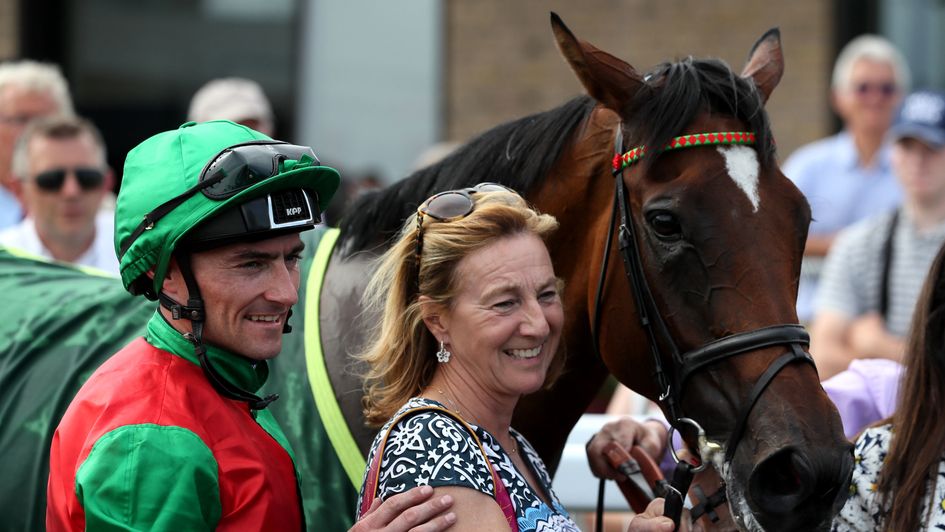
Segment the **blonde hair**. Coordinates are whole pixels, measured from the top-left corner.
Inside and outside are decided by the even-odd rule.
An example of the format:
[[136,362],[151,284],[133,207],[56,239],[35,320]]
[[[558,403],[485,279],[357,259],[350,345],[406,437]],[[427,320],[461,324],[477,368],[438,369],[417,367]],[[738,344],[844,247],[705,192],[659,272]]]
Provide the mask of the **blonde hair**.
[[[532,234],[545,241],[559,225],[553,216],[536,212],[519,195],[509,192],[487,192],[474,194],[475,208],[467,217],[442,222],[425,215],[422,221],[422,250],[418,272],[417,243],[417,215],[410,216],[403,226],[395,243],[379,260],[380,264],[368,285],[364,298],[365,308],[379,313],[382,317],[366,349],[356,357],[366,363],[364,409],[366,420],[370,425],[379,426],[392,416],[409,398],[417,395],[433,376],[437,363],[434,354],[437,349],[436,340],[423,323],[422,307],[418,299],[421,294],[429,298],[432,304],[449,309],[459,288],[460,280],[456,273],[459,262],[465,257],[501,238],[522,234]],[[563,367],[563,356],[557,352],[548,372],[546,385],[555,379]]]

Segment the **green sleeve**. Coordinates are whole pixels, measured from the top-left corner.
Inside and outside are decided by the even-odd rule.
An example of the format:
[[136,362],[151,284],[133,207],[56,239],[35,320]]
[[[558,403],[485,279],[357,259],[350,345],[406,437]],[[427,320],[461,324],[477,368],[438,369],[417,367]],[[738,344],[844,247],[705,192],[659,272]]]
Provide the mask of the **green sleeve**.
[[181,427],[145,424],[120,427],[104,435],[95,443],[89,456],[80,466],[76,475],[76,495],[85,512],[87,530],[213,530],[220,519],[221,513],[217,463],[210,450],[196,434]]

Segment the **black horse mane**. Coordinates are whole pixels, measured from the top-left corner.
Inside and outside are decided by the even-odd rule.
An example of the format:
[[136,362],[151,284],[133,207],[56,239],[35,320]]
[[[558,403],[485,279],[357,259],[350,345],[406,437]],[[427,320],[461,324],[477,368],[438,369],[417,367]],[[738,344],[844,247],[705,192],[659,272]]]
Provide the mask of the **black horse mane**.
[[437,192],[467,187],[483,182],[497,182],[526,195],[532,186],[549,172],[576,126],[589,114],[597,102],[586,96],[577,97],[554,109],[502,124],[481,134],[438,163],[416,171],[406,178],[383,189],[363,195],[350,207],[341,222],[341,235],[339,243],[345,256],[377,246],[397,234],[406,218],[427,198]]
[[[625,145],[663,146],[696,119],[698,114],[702,112],[733,117],[745,123],[750,130],[756,134],[756,146],[762,167],[766,167],[773,161],[775,148],[764,103],[753,81],[736,75],[725,62],[717,59],[695,59],[689,57],[680,61],[658,65],[645,76],[645,89],[638,91],[631,105],[633,112],[633,124],[625,124]],[[651,164],[659,155],[658,151],[649,149],[646,164]]]
[[[502,124],[483,133],[440,162],[416,171],[406,178],[384,189],[365,194],[350,207],[342,220],[340,243],[345,257],[381,245],[397,234],[406,218],[427,198],[436,192],[467,187],[482,182],[497,182],[527,195],[533,185],[545,176],[556,161],[573,130],[589,113],[597,102],[586,96],[580,96],[554,109]],[[773,161],[774,145],[764,104],[753,82],[736,75],[724,62],[714,59],[690,59],[658,65],[645,78],[644,88],[638,91],[630,107],[634,109],[632,124],[624,124],[627,139],[634,144],[661,146],[677,135],[703,111],[733,117],[745,123],[756,135],[756,144],[763,168]],[[651,164],[660,154],[651,149],[644,164]]]

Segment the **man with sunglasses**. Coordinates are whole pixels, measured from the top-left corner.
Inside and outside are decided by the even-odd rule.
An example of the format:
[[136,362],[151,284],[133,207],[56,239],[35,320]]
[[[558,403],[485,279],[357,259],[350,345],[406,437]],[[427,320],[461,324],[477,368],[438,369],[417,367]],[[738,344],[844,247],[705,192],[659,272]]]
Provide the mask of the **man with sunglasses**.
[[16,141],[29,121],[41,117],[57,115],[72,115],[74,111],[67,83],[57,65],[29,60],[0,62],[0,229],[16,224],[23,218],[22,206],[13,191],[14,178],[11,174],[11,162],[13,149]]
[[801,147],[788,158],[783,167],[784,174],[793,180],[809,201],[813,216],[808,235],[797,304],[798,317],[805,322],[813,319],[815,294],[821,265],[838,231],[862,219],[894,209],[901,200],[902,194],[891,169],[889,144],[884,138],[903,94],[909,89],[910,77],[908,66],[902,56],[890,42],[880,36],[864,35],[849,42],[839,54],[833,70],[831,93],[831,105],[843,123],[843,130],[837,134]]
[[91,122],[77,117],[58,116],[37,119],[28,126],[17,141],[13,154],[12,171],[15,177],[12,184],[26,211],[26,217],[18,224],[0,232],[0,244],[51,259],[92,267],[117,275],[118,264],[113,247],[112,214],[101,209],[112,176],[105,159],[105,149],[100,133]]
[[[46,525],[48,530],[124,529],[145,530],[283,530],[322,529],[329,517],[305,524],[295,458],[284,433],[268,408],[278,395],[256,396],[268,377],[268,361],[279,354],[300,283],[301,232],[312,229],[340,183],[337,171],[321,165],[310,148],[279,142],[246,127],[225,120],[184,126],[149,138],[128,153],[116,211],[114,248],[119,257],[121,281],[128,291],[159,303],[143,337],[133,341],[98,368],[78,392],[61,420],[51,443]],[[355,530],[405,531],[423,521],[432,532],[448,528],[454,520],[450,498],[432,497],[432,489],[415,490],[384,502],[355,526]]]

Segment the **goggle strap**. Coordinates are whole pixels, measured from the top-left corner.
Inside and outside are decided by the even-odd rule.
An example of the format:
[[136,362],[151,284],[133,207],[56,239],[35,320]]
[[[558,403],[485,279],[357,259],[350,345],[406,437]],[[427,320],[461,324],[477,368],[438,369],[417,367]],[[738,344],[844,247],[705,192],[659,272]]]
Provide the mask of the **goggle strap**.
[[195,185],[176,197],[160,205],[145,215],[140,223],[124,242],[119,252],[118,257],[120,260],[138,237],[146,231],[152,229],[154,224],[175,209],[192,196],[204,188],[210,186],[223,179],[224,175],[219,173],[219,175]]
[[308,154],[304,154],[298,159],[290,159],[284,158],[279,160],[279,172],[281,173],[290,171],[296,168],[300,168],[310,166],[313,164],[318,165],[320,163],[317,158],[314,158]]

